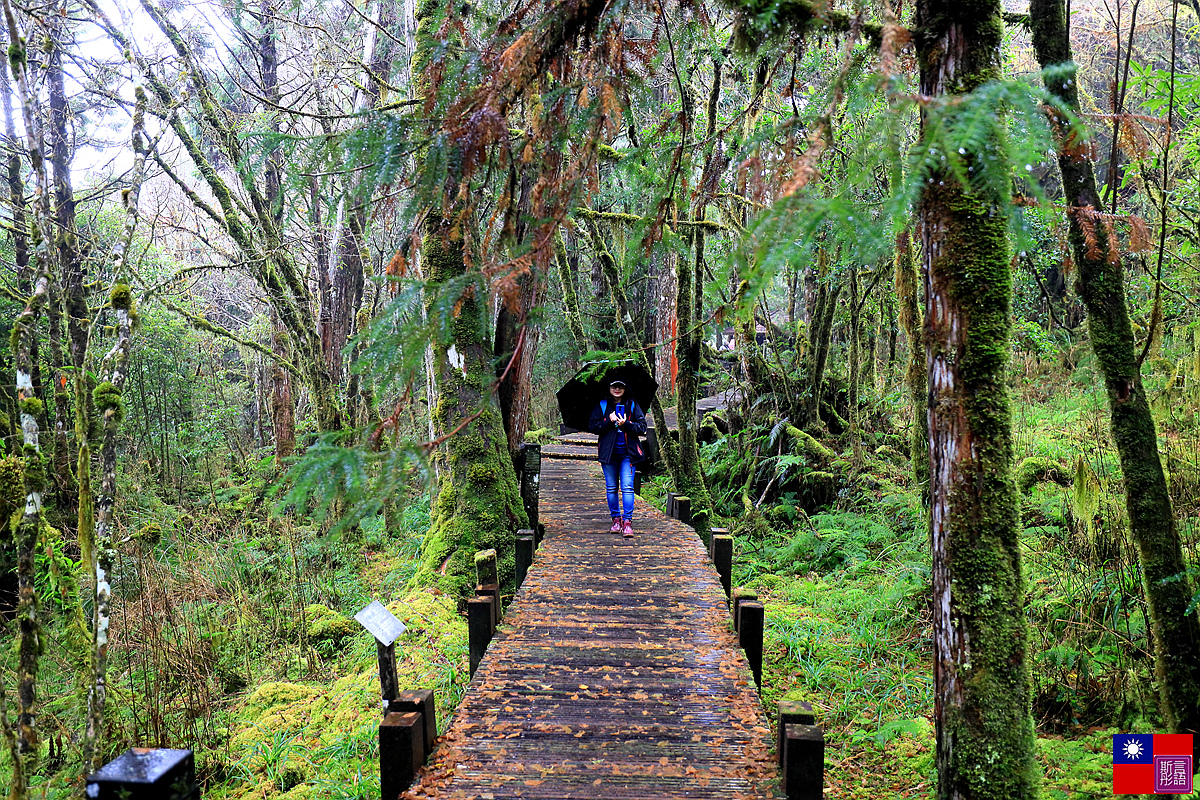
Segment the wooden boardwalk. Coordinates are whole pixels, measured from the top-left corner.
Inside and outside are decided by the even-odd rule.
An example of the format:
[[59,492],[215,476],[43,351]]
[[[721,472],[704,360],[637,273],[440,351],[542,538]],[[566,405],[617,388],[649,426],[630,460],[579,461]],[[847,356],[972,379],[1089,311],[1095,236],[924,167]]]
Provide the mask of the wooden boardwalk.
[[704,547],[692,529],[637,501],[634,540],[611,534],[599,465],[593,461],[559,459],[542,461],[540,516],[547,533],[527,576],[478,669],[448,731],[406,798],[587,798],[594,800],[674,798],[777,798],[779,782],[770,728],[744,657],[731,630],[726,599]]

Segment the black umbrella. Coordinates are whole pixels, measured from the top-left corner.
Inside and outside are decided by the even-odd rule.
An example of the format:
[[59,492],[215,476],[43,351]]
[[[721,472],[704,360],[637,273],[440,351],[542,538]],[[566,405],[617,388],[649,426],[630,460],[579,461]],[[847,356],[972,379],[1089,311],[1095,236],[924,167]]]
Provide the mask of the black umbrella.
[[599,401],[610,396],[607,388],[611,382],[618,379],[624,382],[627,388],[626,397],[633,397],[643,412],[647,412],[658,387],[657,382],[641,365],[634,361],[625,360],[621,361],[598,361],[588,362],[555,394],[565,426],[579,430],[586,430],[592,412]]

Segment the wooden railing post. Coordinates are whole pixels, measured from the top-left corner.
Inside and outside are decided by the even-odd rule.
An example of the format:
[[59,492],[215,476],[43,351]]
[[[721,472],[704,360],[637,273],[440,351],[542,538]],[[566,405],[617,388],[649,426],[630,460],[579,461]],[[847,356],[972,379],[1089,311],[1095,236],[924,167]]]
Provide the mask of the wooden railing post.
[[739,605],[745,601],[754,601],[758,600],[757,594],[754,590],[743,587],[738,587],[733,589],[731,597],[732,601],[732,614],[735,632],[739,627],[738,615]]
[[399,692],[398,697],[390,702],[387,711],[391,713],[418,713],[422,715],[422,724],[424,736],[424,748],[426,759],[433,751],[437,734],[437,729],[435,696],[433,690],[410,690]]
[[763,637],[764,625],[764,608],[762,604],[756,601],[742,601],[738,606],[737,628],[739,637],[739,642],[746,655],[756,682],[761,690],[762,678]]
[[714,565],[720,577],[722,586],[728,598],[731,593],[732,563],[732,552],[733,540],[731,536],[722,535],[712,537],[712,556]]
[[665,497],[664,511],[667,517],[671,518],[675,518],[675,500],[676,496],[674,491],[668,490]]
[[426,757],[424,726],[422,714],[414,712],[402,713],[394,712],[388,714],[379,728],[381,800],[397,800],[400,794],[409,788]]
[[786,724],[783,731],[782,773],[785,796],[789,800],[821,800],[823,793],[824,738],[822,729],[816,725]]
[[524,455],[522,472],[520,476],[520,492],[528,519],[530,529],[537,531],[539,520],[540,474],[541,462],[540,444],[525,443],[519,446]]
[[787,725],[815,725],[815,716],[810,702],[802,701],[780,700],[778,704],[777,731],[777,755],[780,766],[783,766],[784,758],[784,733]]
[[533,562],[535,549],[535,532],[531,529],[517,530],[515,560],[516,588],[520,588]]
[[685,524],[692,525],[691,498],[687,496],[676,496],[674,504],[674,517]]
[[491,640],[494,629],[494,614],[493,605],[495,601],[490,595],[468,599],[468,619],[470,674],[473,677]]
[[200,796],[200,789],[196,782],[193,751],[184,749],[161,749],[131,748],[86,778],[86,797],[90,800],[120,800],[124,798],[135,800],[197,800]]

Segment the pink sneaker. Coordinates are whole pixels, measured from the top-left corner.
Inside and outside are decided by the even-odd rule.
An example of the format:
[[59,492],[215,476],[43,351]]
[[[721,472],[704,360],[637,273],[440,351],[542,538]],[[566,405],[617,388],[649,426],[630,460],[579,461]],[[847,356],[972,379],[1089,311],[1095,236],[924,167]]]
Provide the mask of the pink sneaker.
[[631,521],[626,519],[623,523],[621,530],[624,538],[633,538],[634,534]]
[[612,517],[612,525],[610,529],[610,533],[618,533],[622,532],[622,521],[620,517]]

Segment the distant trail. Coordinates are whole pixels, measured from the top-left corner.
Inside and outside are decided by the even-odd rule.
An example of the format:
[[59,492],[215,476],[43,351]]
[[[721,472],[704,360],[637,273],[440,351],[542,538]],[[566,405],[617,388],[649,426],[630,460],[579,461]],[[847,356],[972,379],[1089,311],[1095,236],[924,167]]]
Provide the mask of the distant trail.
[[591,460],[557,458],[542,461],[540,514],[547,536],[433,758],[404,798],[585,798],[597,800],[672,798],[778,798],[779,772],[770,750],[771,732],[744,656],[731,629],[726,599],[704,547],[693,530],[637,500],[634,540],[610,534],[601,474],[591,449]]

